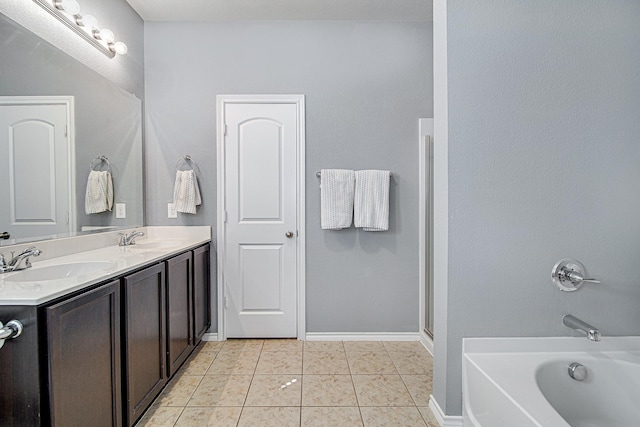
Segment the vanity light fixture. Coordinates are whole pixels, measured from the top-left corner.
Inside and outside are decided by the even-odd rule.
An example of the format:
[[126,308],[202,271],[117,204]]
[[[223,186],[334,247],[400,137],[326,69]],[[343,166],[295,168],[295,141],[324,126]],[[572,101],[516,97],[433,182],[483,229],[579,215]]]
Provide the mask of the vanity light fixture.
[[106,43],[113,43],[115,39],[115,35],[114,34],[111,30],[107,29],[103,29],[101,30],[94,30],[93,32],[93,36],[98,40],[100,40]]
[[110,58],[112,58],[117,54],[123,55],[127,53],[127,48],[126,44],[120,41],[116,42],[114,33],[110,30],[105,28],[99,30],[97,19],[91,15],[80,15],[80,6],[77,0],[32,0],[36,3],[49,12],[61,22]]
[[76,24],[82,27],[86,31],[92,34],[93,30],[97,29],[97,19],[92,15],[85,15],[83,16],[80,15],[76,16]]
[[80,12],[80,7],[79,3],[75,0],[54,0],[54,6],[59,10],[66,12],[71,15],[78,15]]
[[128,48],[126,44],[122,42],[114,42],[111,48],[115,51],[115,53],[122,55],[126,54],[128,50]]

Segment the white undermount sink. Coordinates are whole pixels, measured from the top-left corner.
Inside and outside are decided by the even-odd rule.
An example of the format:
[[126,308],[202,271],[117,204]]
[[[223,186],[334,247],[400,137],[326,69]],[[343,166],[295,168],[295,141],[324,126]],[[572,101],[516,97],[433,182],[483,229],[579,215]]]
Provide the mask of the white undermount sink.
[[42,282],[83,276],[109,270],[117,265],[113,262],[105,261],[91,261],[89,262],[83,262],[69,263],[40,267],[34,267],[10,274],[3,278],[5,282]]

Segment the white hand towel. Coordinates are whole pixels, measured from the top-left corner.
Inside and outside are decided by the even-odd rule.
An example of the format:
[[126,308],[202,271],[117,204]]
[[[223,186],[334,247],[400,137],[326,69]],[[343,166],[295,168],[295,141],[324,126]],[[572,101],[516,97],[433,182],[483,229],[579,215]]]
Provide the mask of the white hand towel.
[[176,211],[184,213],[196,214],[196,206],[200,205],[202,201],[196,176],[193,170],[182,171],[178,170],[176,173],[176,178],[174,188],[174,202]]
[[352,222],[354,193],[355,175],[353,170],[333,169],[323,169],[321,172],[321,229],[338,230],[350,227]]
[[365,231],[387,231],[389,227],[389,195],[390,171],[372,170],[355,171],[354,223],[356,227],[361,227]]
[[92,170],[89,175],[87,182],[85,197],[85,210],[86,214],[93,214],[112,210],[113,202],[113,185],[111,175],[109,171],[94,171]]

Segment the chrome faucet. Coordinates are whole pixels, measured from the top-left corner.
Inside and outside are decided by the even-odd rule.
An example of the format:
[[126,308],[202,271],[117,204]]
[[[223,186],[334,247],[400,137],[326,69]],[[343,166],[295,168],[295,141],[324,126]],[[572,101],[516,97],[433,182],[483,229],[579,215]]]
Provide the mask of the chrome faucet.
[[588,339],[595,342],[600,341],[601,335],[599,330],[577,318],[569,314],[565,314],[562,319],[564,325],[575,330],[585,334]]
[[18,271],[28,268],[32,266],[29,258],[32,256],[38,257],[42,252],[34,247],[29,247],[22,252],[18,255],[14,257],[12,251],[12,259],[7,262],[4,255],[0,253],[0,273],[4,273]]
[[120,246],[126,246],[135,245],[135,238],[139,236],[144,236],[145,233],[140,231],[133,231],[127,236],[126,234],[122,233],[118,233],[120,237],[119,247]]

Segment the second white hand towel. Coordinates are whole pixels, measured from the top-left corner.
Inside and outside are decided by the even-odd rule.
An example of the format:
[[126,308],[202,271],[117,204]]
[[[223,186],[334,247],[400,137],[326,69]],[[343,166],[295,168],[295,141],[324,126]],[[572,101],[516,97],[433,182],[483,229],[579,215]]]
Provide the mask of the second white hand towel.
[[354,185],[355,179],[353,170],[335,169],[321,169],[321,229],[338,230],[351,227],[353,213]]
[[364,170],[355,172],[354,222],[356,227],[363,228],[364,231],[387,231],[389,227],[389,195],[390,171],[376,170]]
[[196,214],[196,206],[201,205],[201,197],[196,176],[193,170],[182,171],[178,170],[176,173],[176,179],[174,187],[174,203],[177,212]]

